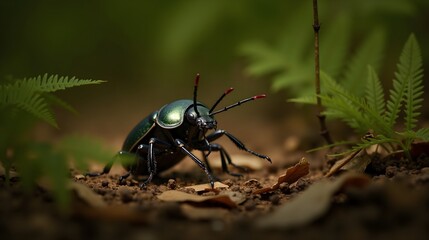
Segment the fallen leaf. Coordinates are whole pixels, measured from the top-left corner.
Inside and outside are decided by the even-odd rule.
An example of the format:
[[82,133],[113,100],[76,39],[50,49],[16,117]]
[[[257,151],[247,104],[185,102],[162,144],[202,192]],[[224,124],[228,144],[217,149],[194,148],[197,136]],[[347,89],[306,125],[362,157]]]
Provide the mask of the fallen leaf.
[[221,208],[203,208],[195,207],[191,205],[187,204],[183,204],[180,208],[183,214],[190,219],[195,220],[207,220],[224,219],[227,215],[229,212],[228,210]]
[[334,175],[336,173],[348,163],[354,158],[363,152],[366,152],[361,149],[351,153],[343,158],[335,162],[335,163],[326,174],[325,177],[329,177]]
[[274,212],[256,221],[256,226],[260,228],[281,228],[281,229],[300,226],[307,224],[319,218],[328,211],[334,195],[341,190],[343,190],[348,187],[363,187],[369,184],[370,180],[366,175],[351,172],[346,174],[345,174],[332,181],[325,179],[312,185],[306,190],[296,197],[289,201]]
[[372,159],[370,155],[365,151],[363,153],[355,157],[349,162],[345,165],[344,165],[342,169],[351,171],[363,173],[368,165],[371,163]]
[[[193,189],[197,192],[208,191],[206,190],[211,190],[211,185],[208,183],[204,184],[203,184],[188,186],[184,188],[187,189]],[[224,188],[228,188],[229,186],[220,182],[215,182],[214,185],[214,189]]]
[[91,189],[85,185],[77,182],[70,181],[68,186],[70,190],[75,193],[76,197],[81,200],[88,205],[92,207],[98,207],[96,208],[108,206],[107,205],[106,203],[101,196],[97,194]]
[[[325,176],[329,177],[333,175],[341,170],[345,170],[363,173],[368,165],[372,162],[372,158],[368,152],[368,149],[366,149],[362,151],[361,150],[354,152],[347,156],[342,159],[338,160],[331,168]],[[370,152],[373,152],[372,148]]]
[[309,165],[308,161],[304,158],[302,158],[298,163],[291,167],[289,167],[283,175],[279,176],[277,183],[276,183],[270,187],[266,187],[261,189],[258,189],[253,192],[255,194],[259,194],[268,192],[273,191],[279,188],[281,183],[285,182],[291,184],[295,182],[301,178],[309,173]]
[[164,192],[157,196],[159,200],[170,202],[188,202],[197,203],[218,204],[223,206],[232,208],[237,206],[237,204],[231,199],[230,195],[226,194],[221,194],[213,196],[204,196],[186,193],[181,191],[175,190],[170,190]]

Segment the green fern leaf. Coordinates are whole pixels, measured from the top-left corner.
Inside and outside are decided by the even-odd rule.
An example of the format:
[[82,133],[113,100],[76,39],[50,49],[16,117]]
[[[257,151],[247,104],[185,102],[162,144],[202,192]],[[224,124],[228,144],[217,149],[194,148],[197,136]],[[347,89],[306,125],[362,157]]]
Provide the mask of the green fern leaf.
[[[407,41],[403,49],[399,59],[399,63],[397,65],[398,70],[395,73],[395,77],[393,81],[393,87],[390,91],[389,99],[387,102],[387,109],[385,118],[390,128],[393,128],[399,115],[403,102],[406,98],[406,94],[409,88],[410,82],[416,82],[415,78],[420,79],[422,74],[421,65],[421,60],[418,47],[414,35],[411,35]],[[413,106],[410,105],[406,111],[406,121],[407,129],[414,126],[415,122],[413,122],[414,116]],[[419,104],[419,95],[416,100],[417,102],[410,99],[410,96],[407,96],[407,103],[414,105]]]
[[381,114],[383,114],[385,110],[384,94],[382,86],[380,81],[374,69],[374,68],[369,65],[368,68],[368,75],[366,87],[366,100],[368,105],[372,110],[377,112]]
[[414,35],[412,34],[406,44],[406,48],[410,50],[405,52],[403,58],[402,62],[410,64],[406,66],[408,70],[407,75],[407,87],[405,97],[405,124],[406,130],[411,130],[415,128],[417,122],[417,118],[420,114],[419,110],[423,101],[423,77],[422,60],[419,46],[417,41]]
[[429,142],[429,128],[422,128],[418,130],[415,133],[415,137],[416,139],[420,139],[426,142]]
[[324,87],[322,90],[322,94],[321,96],[323,105],[328,109],[325,112],[326,115],[342,119],[345,122],[351,126],[351,127],[360,132],[367,132],[370,126],[370,122],[366,116],[360,111],[360,106],[364,104],[349,92],[337,83],[330,76],[323,72],[321,72],[321,81]]
[[[363,98],[360,98],[354,95],[335,82],[333,79],[329,78],[326,74],[322,72],[321,75],[321,79],[327,89],[327,92],[336,100],[331,102],[323,103],[328,109],[327,113],[332,115],[332,113],[329,113],[331,109],[339,108],[341,114],[337,113],[335,116],[341,117],[344,120],[349,123],[352,122],[356,122],[357,125],[350,125],[354,128],[359,130],[363,133],[371,129],[375,131],[380,134],[383,134],[387,136],[392,136],[393,130],[390,129],[381,116],[380,113],[374,110],[365,102]],[[354,113],[355,112],[360,112],[360,114]]]
[[32,78],[25,79],[16,81],[14,84],[15,86],[22,87],[28,86],[35,91],[42,92],[54,92],[59,90],[63,90],[67,88],[92,84],[99,84],[106,81],[99,80],[83,79],[78,79],[72,76],[71,78],[62,76],[44,74],[43,76],[39,76]]
[[317,100],[315,96],[313,95],[314,96],[308,95],[310,96],[305,96],[294,98],[288,99],[287,101],[289,102],[305,104],[311,104],[315,105],[317,102]]
[[362,142],[357,144],[356,146],[352,147],[352,151],[360,150],[361,149],[365,149],[374,145],[379,144],[390,143],[397,142],[397,139],[386,137],[382,135],[378,135],[378,136],[368,139],[362,139]]
[[35,92],[31,88],[27,87],[18,87],[14,85],[10,86],[0,86],[0,106],[4,107],[11,106],[15,106],[45,121],[54,127],[58,127],[53,114],[49,108],[44,98],[39,94]]

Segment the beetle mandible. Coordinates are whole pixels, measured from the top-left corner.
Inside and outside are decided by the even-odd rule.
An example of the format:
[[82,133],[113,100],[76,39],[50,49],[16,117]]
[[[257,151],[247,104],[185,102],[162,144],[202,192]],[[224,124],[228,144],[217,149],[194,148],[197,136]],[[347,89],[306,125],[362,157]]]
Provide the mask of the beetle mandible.
[[[193,99],[178,100],[165,105],[160,109],[153,112],[141,121],[133,128],[124,141],[122,149],[117,155],[134,155],[135,160],[130,163],[123,163],[127,173],[119,178],[120,182],[130,175],[136,176],[140,175],[144,175],[148,176],[146,180],[140,183],[140,188],[151,182],[152,178],[158,173],[170,168],[188,156],[205,172],[212,187],[214,186],[214,178],[207,157],[212,151],[219,152],[223,171],[234,176],[240,176],[241,174],[232,173],[228,169],[228,164],[238,168],[242,168],[233,163],[230,156],[222,146],[211,142],[223,136],[228,137],[238,148],[256,156],[271,161],[269,157],[250,150],[238,139],[225,130],[217,129],[217,123],[213,116],[247,102],[265,97],[265,94],[255,96],[241,100],[233,104],[216,111],[215,109],[222,99],[234,89],[232,88],[227,89],[219,98],[210,109],[203,104],[197,101],[197,93],[200,75],[197,74],[194,85]],[[114,159],[106,165],[101,173],[89,173],[88,176],[98,176],[109,172],[113,164],[115,159]],[[202,152],[204,162],[192,153],[191,150],[198,150]],[[207,133],[211,130],[214,131],[209,134]]]

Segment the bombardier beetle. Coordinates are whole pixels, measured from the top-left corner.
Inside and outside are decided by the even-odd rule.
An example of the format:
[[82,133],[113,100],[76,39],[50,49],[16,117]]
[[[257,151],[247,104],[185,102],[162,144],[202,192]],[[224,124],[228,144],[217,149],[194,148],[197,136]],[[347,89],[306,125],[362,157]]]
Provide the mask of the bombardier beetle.
[[[217,129],[217,123],[213,116],[247,102],[265,97],[265,94],[255,96],[241,100],[233,104],[215,111],[215,109],[222,99],[234,89],[232,88],[227,89],[210,108],[203,104],[197,101],[197,93],[200,75],[197,74],[194,84],[193,100],[189,99],[177,100],[165,105],[160,109],[153,112],[141,121],[133,128],[124,141],[122,149],[117,155],[133,155],[133,161],[123,164],[128,173],[120,177],[119,181],[122,181],[130,175],[137,176],[143,175],[148,176],[146,180],[140,183],[141,188],[148,184],[156,174],[170,168],[188,156],[205,172],[213,189],[215,179],[213,176],[207,157],[212,152],[219,152],[223,171],[234,176],[240,176],[241,174],[233,173],[228,170],[228,164],[238,168],[242,168],[233,163],[230,156],[224,148],[220,145],[212,142],[220,137],[225,136],[231,140],[238,148],[256,156],[271,162],[269,157],[250,150],[238,139],[225,130]],[[114,162],[115,158],[106,165],[101,173],[88,173],[89,176],[98,176],[109,172]],[[192,153],[191,150],[198,150],[202,152],[204,162]]]

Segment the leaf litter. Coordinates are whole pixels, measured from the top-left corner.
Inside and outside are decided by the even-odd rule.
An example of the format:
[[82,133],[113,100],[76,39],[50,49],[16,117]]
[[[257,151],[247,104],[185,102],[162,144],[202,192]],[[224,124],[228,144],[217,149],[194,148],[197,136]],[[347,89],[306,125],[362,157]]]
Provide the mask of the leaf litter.
[[325,179],[315,183],[296,197],[277,209],[273,213],[259,219],[255,223],[256,226],[260,228],[278,228],[282,229],[301,226],[309,223],[319,218],[328,211],[334,195],[339,191],[351,187],[363,187],[369,184],[370,180],[366,175],[354,173],[348,173],[339,177],[332,181]]

